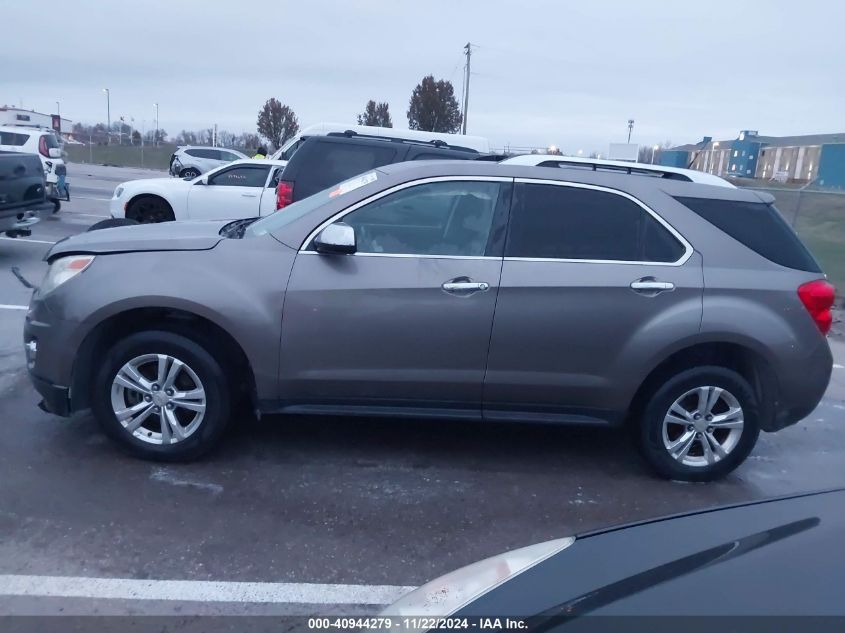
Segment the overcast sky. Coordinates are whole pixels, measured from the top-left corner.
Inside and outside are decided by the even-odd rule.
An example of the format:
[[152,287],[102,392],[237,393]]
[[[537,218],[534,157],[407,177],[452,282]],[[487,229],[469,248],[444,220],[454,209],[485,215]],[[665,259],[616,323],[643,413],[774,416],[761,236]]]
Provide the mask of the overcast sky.
[[[151,125],[154,101],[160,102],[160,125],[170,133],[217,125],[236,132],[254,131],[257,111],[267,98],[276,97],[293,108],[303,126],[323,121],[353,122],[369,98],[389,102],[395,127],[407,127],[407,103],[413,88],[426,73],[452,81],[460,96],[466,41],[474,43],[468,133],[487,136],[496,147],[558,145],[565,151],[605,151],[609,142],[625,142],[627,119],[636,119],[632,143],[695,142],[705,135],[734,139],[740,129],[758,129],[761,134],[776,135],[845,131],[844,37],[845,4],[828,0],[753,0],[614,1],[469,0],[273,1],[246,0],[86,1],[21,0],[2,3],[0,102],[52,113],[59,99],[63,117],[88,123],[106,120],[105,86],[110,89],[112,121],[123,115]],[[38,23],[36,33],[23,25]]]

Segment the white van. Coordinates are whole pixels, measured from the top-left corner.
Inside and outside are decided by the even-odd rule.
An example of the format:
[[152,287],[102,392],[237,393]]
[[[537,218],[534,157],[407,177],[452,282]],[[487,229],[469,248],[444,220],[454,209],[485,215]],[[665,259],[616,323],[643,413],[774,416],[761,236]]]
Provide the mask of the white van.
[[58,181],[57,169],[61,166],[60,172],[64,172],[65,164],[61,147],[52,129],[18,126],[0,126],[0,151],[38,154],[41,160],[48,189],[48,197],[53,197],[50,192],[55,190],[55,186]]
[[334,133],[343,133],[348,131],[360,135],[396,138],[426,142],[441,141],[450,146],[471,149],[481,153],[489,153],[489,140],[483,137],[392,128],[334,123],[320,123],[306,128],[290,139],[270,157],[276,160],[288,160],[305,139],[311,136],[323,136]]

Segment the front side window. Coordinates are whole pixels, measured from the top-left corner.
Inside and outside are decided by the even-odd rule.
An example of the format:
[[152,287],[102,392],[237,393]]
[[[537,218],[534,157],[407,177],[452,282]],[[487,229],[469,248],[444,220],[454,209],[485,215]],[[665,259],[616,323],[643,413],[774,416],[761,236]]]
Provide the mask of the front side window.
[[510,221],[505,253],[509,257],[612,261],[676,262],[684,255],[684,246],[663,226],[638,204],[618,194],[577,187],[537,184],[519,184],[517,188]]
[[271,166],[242,166],[224,170],[210,177],[208,183],[209,185],[222,186],[264,187]]
[[346,215],[342,220],[355,229],[358,253],[470,256],[483,256],[486,251],[500,189],[499,182],[463,181],[450,181],[417,185],[388,195]]

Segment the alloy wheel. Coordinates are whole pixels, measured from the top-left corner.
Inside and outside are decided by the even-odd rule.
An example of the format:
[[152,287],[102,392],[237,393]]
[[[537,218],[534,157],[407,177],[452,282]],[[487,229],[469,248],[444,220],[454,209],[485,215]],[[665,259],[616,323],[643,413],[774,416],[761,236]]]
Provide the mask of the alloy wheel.
[[662,435],[664,447],[671,457],[685,466],[700,468],[710,466],[726,458],[738,445],[744,426],[744,415],[742,407],[736,397],[727,390],[716,386],[701,386],[688,391],[675,400],[663,418]]
[[184,362],[172,356],[161,354],[146,354],[132,359],[123,365],[112,380],[111,395],[111,405],[116,418],[126,431],[139,440],[152,444],[165,445],[181,442],[196,432],[203,420],[207,406],[205,389],[198,375]]

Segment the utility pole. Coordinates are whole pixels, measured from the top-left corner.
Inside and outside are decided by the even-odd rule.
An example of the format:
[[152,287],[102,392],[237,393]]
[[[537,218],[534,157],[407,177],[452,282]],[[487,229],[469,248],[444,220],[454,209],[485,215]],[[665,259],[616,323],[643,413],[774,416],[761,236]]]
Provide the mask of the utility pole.
[[629,119],[628,122],[628,137],[627,141],[629,145],[630,144],[631,136],[635,121],[633,119]]
[[110,92],[108,88],[103,88],[103,92],[106,94],[107,100],[107,144],[110,144],[111,131],[110,126]]
[[466,57],[465,78],[464,92],[463,101],[462,134],[466,136],[467,128],[467,119],[471,70],[470,66],[471,60],[471,44],[469,41],[464,48]]
[[155,126],[156,128],[154,140],[154,145],[158,147],[159,137],[159,105],[156,101],[153,105],[155,109]]

